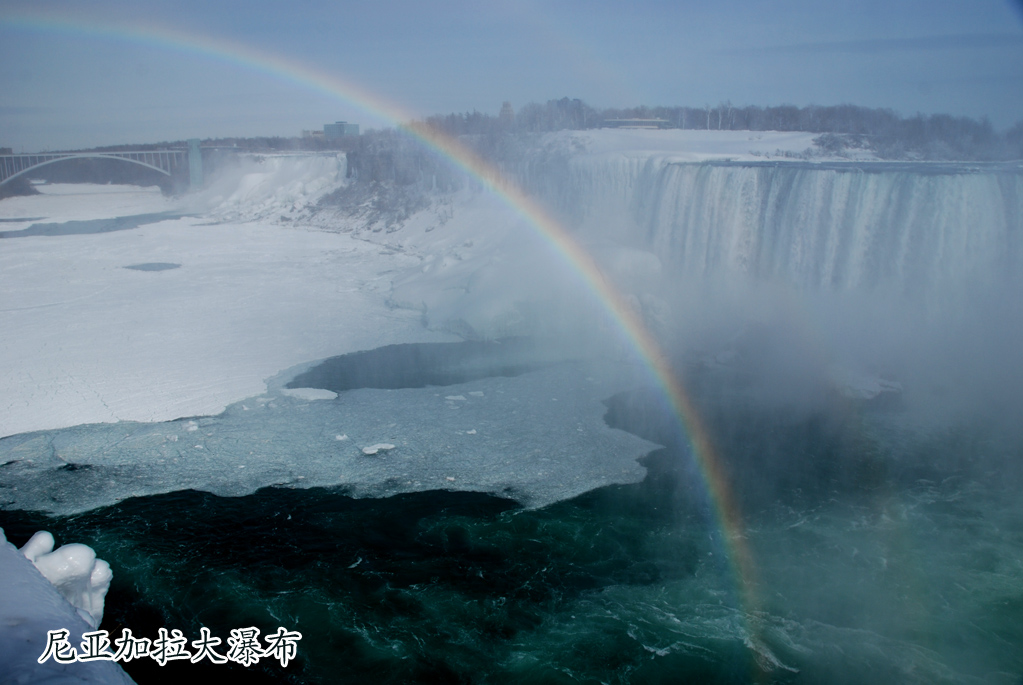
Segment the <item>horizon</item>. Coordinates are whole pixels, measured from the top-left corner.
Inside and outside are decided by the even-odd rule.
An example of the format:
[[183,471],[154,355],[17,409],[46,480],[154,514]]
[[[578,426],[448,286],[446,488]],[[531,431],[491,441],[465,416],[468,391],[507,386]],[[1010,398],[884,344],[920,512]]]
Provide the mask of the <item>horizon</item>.
[[[164,146],[187,145],[188,138],[181,139],[118,141],[87,147],[20,151],[15,149],[11,154],[44,154],[103,151],[107,148],[127,148],[147,146]],[[204,143],[226,140],[251,141],[265,140],[300,141],[306,139],[305,132],[322,133],[322,123],[319,129],[307,129],[297,134],[270,134],[238,135],[228,134],[198,138]],[[862,135],[840,131],[825,130],[815,131],[800,129],[717,128],[713,125],[709,128],[694,125],[683,128],[678,126],[666,126],[662,130],[756,132],[794,133],[798,132],[847,135]],[[360,135],[393,129],[406,129],[415,124],[421,124],[431,118],[466,115],[477,113],[496,119],[496,114],[475,110],[471,112],[450,112],[429,114],[420,119],[403,122],[395,122],[375,128],[362,128]],[[869,108],[874,111],[891,111],[901,121],[908,121],[918,117],[949,117],[968,120],[978,124],[990,123],[988,117],[955,116],[944,112],[925,113],[917,112],[909,116],[886,108]],[[758,107],[765,110],[776,108],[795,107],[799,109],[839,107],[862,107],[851,103],[842,103],[834,105],[811,104],[801,107],[789,104],[765,106],[753,104],[718,103],[715,107],[729,106],[737,110]],[[603,111],[645,109],[653,110],[682,108],[701,111],[705,108],[687,105],[661,106],[636,105],[632,106],[610,106]],[[1023,117],[1004,128],[994,127],[995,134],[1002,136],[1010,130],[1023,125]],[[599,125],[587,128],[594,130],[619,127]],[[585,130],[565,126],[551,130]],[[531,101],[525,105],[537,105],[542,103]],[[329,151],[335,148],[326,148],[322,151]],[[875,134],[861,134],[869,137]]]

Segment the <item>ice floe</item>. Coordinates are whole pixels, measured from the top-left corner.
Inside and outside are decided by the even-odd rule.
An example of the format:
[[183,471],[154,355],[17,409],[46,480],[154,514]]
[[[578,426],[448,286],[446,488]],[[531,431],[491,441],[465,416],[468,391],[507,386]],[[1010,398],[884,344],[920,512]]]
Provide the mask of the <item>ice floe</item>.
[[[277,401],[286,383],[306,366],[298,367],[269,381],[268,401],[236,403],[216,417],[157,423],[94,424],[12,436],[0,441],[0,481],[8,507],[68,514],[114,503],[125,498],[192,488],[226,496],[240,496],[270,485],[293,487],[338,486],[356,496],[380,496],[442,488],[494,493],[512,498],[529,507],[542,506],[609,484],[637,482],[647,473],[637,460],[658,446],[604,423],[604,399],[635,384],[642,371],[626,363],[605,361],[562,363],[512,377],[488,377],[449,387],[467,400],[438,402],[434,387],[393,389],[364,388],[340,392],[335,400],[311,402]],[[185,450],[175,436],[189,436]],[[549,401],[556,391],[560,401]]]
[[392,450],[396,447],[394,444],[386,443],[379,443],[364,447],[362,449],[363,454],[368,455],[375,455],[382,451],[387,451]]
[[286,395],[294,398],[311,401],[320,400],[331,400],[337,398],[337,393],[327,390],[316,388],[285,388],[280,391]]

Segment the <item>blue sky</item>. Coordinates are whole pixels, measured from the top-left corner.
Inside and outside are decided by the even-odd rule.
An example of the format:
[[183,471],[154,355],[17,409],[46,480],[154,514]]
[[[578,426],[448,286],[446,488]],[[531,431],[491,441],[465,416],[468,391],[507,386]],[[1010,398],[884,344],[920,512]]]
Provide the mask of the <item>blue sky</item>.
[[[270,56],[284,57],[357,84],[411,115],[477,110],[496,113],[505,99],[515,106],[566,96],[580,98],[595,106],[743,104],[853,104],[892,108],[903,114],[943,112],[989,118],[1000,130],[1023,118],[1023,10],[1019,1],[813,0],[636,1],[472,2],[461,0],[352,2],[235,0],[120,1],[0,0],[0,145],[25,151],[213,136],[292,135],[340,118],[378,127],[388,122],[354,103],[218,57],[122,37],[141,27],[199,36],[215,45],[228,40]],[[113,34],[50,28],[60,22],[112,28]]]

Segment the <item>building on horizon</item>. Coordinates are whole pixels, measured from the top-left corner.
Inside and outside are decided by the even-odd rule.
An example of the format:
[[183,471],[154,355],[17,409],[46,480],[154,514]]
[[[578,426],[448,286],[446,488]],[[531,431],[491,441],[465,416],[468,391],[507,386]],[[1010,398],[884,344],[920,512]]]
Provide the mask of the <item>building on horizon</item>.
[[351,136],[359,136],[359,125],[343,121],[339,121],[333,124],[325,124],[323,130],[324,136],[326,140],[334,140]]

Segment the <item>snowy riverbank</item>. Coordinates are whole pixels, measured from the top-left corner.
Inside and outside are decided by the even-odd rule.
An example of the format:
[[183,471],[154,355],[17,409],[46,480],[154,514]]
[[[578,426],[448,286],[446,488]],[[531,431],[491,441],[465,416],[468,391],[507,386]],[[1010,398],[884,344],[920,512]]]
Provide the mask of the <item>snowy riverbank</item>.
[[[342,234],[261,224],[213,224],[198,218],[180,218],[103,234],[9,238],[0,242],[0,350],[0,436],[88,423],[119,421],[155,421],[219,412],[232,402],[264,392],[266,378],[299,363],[388,343],[454,339],[422,329],[416,313],[386,307],[391,272],[408,264],[403,256]],[[129,191],[64,186],[42,187],[43,194],[0,202],[1,218],[38,217],[33,223],[92,220],[173,210],[175,206],[154,188]],[[151,263],[178,265],[158,272],[126,268]],[[20,224],[6,221],[4,228],[11,231]]]

